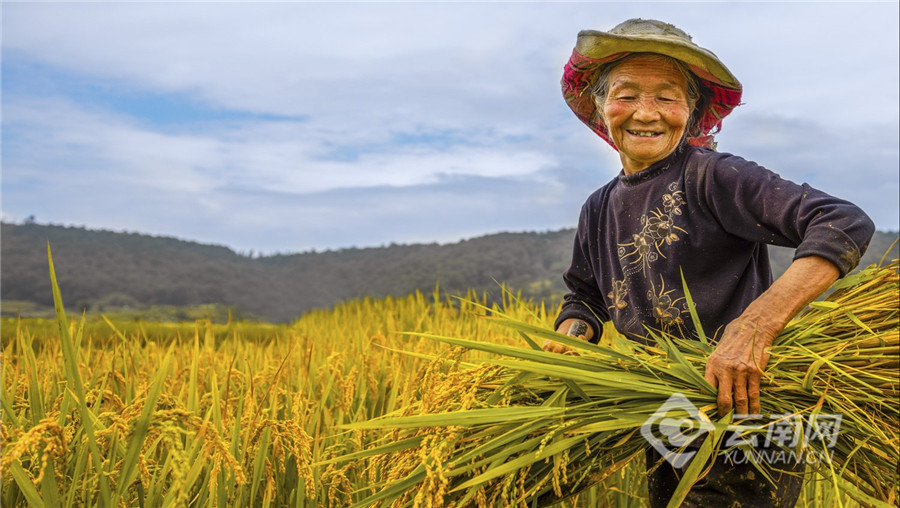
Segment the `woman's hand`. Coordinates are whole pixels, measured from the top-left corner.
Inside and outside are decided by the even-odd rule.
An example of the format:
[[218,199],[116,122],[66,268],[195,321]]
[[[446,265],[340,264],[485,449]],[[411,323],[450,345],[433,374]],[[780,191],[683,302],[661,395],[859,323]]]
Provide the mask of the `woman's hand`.
[[[571,318],[563,321],[556,331],[561,334],[574,336],[587,341],[593,337],[593,331],[587,323],[578,319]],[[573,349],[560,343],[546,339],[542,347],[544,351],[556,353],[565,354],[573,351]]]
[[760,414],[760,380],[769,358],[768,348],[794,315],[826,290],[840,275],[838,268],[830,262],[818,256],[810,256],[796,259],[785,273],[766,291],[750,304],[741,315],[727,326],[715,350],[708,360],[705,371],[705,377],[717,390],[718,415],[723,416],[734,408],[737,414]]
[[779,323],[753,321],[749,319],[738,318],[727,326],[715,350],[708,360],[705,377],[718,391],[717,403],[720,416],[726,414],[734,407],[735,413],[743,415],[760,413],[760,380],[769,359],[768,348],[783,328]]

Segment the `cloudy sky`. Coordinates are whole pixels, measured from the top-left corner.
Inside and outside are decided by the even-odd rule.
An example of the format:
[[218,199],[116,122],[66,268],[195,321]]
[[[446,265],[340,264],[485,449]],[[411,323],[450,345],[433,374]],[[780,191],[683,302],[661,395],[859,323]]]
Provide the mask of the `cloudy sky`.
[[795,181],[804,182],[860,204],[882,229],[898,230],[898,60],[898,3],[302,3],[298,2],[2,3],[2,212],[4,220],[20,222],[32,214],[37,221],[171,236],[265,253],[420,242],[449,242],[500,231],[548,230],[574,226],[584,197],[617,174],[621,166],[615,153],[573,116],[560,96],[559,77],[580,29],[608,29],[628,17],[663,18],[692,34],[696,42],[714,51],[745,85],[744,103],[724,124],[718,148],[758,162]]

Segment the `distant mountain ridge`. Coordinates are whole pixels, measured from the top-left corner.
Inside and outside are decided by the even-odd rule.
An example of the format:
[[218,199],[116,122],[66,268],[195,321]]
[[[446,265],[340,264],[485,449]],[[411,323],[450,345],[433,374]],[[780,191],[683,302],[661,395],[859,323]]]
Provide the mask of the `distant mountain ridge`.
[[[570,263],[574,229],[547,232],[499,233],[450,244],[418,244],[269,256],[250,258],[225,247],[162,237],[50,225],[3,223],[0,237],[0,295],[4,303],[3,314],[15,312],[7,302],[29,302],[41,305],[52,304],[45,247],[49,241],[66,306],[75,310],[106,310],[164,305],[224,304],[241,314],[271,321],[289,321],[312,309],[327,308],[343,300],[364,297],[403,296],[418,289],[430,293],[438,283],[442,292],[462,295],[468,288],[500,298],[499,282],[529,298],[555,304],[566,290],[560,276]],[[898,236],[896,232],[877,232],[861,265],[878,261]],[[791,249],[772,248],[773,270],[779,275],[791,261]],[[896,244],[889,257],[898,257]]]

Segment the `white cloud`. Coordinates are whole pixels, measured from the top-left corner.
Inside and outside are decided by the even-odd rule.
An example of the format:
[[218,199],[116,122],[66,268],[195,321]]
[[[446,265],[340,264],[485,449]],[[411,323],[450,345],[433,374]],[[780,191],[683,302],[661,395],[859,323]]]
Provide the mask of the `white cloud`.
[[[348,160],[335,160],[321,149],[328,136],[305,122],[251,121],[236,129],[215,130],[191,135],[173,135],[147,129],[119,115],[90,111],[63,100],[22,100],[14,100],[5,113],[5,124],[18,133],[19,139],[8,158],[5,171],[12,184],[34,165],[33,154],[41,154],[41,165],[51,164],[45,158],[56,159],[56,164],[69,160],[77,162],[58,175],[68,184],[79,181],[94,184],[106,182],[145,187],[150,191],[170,191],[184,194],[205,193],[224,186],[305,194],[340,188],[418,185],[437,182],[442,178],[455,175],[478,175],[488,177],[506,177],[531,174],[554,164],[554,159],[548,154],[496,144],[492,146],[376,146]],[[91,165],[78,165],[83,160],[91,160]],[[337,149],[354,149],[352,144]]]
[[175,136],[142,129],[127,119],[104,111],[90,111],[61,99],[17,99],[4,109],[4,129],[15,131],[16,141],[8,145],[4,154],[4,185],[16,184],[22,178],[43,178],[48,185],[69,187],[107,185],[114,188],[123,185],[146,187],[149,192],[173,189],[188,192],[200,192],[213,186],[213,180],[201,172],[201,168],[215,163],[215,142],[200,136]]
[[[745,84],[744,104],[726,121],[719,146],[801,180],[811,175],[824,189],[873,204],[871,212],[881,227],[897,227],[898,8],[896,4],[851,4],[467,3],[164,3],[4,4],[3,58],[65,71],[64,77],[113,95],[162,97],[237,115],[233,117],[165,125],[68,94],[68,81],[29,90],[4,91],[4,214],[176,235],[261,250],[373,244],[485,232],[569,225],[584,197],[616,174],[617,156],[568,112],[559,94],[559,76],[580,28],[609,28],[627,17],[660,18],[675,22],[717,53]],[[417,214],[434,207],[453,212],[438,224],[424,223]],[[714,7],[721,23],[701,23]]]
[[180,3],[163,6],[100,4],[10,6],[5,25],[5,46],[62,68],[115,80],[145,89],[193,93],[221,107],[279,114],[343,114],[352,109],[366,116],[391,114],[369,106],[388,97],[408,96],[406,101],[392,100],[392,104],[408,103],[410,109],[464,105],[459,96],[507,94],[517,84],[497,88],[495,77],[503,72],[513,79],[525,52],[538,51],[539,40],[513,36],[516,14],[506,9],[489,8],[488,16],[480,16],[482,9],[474,5],[356,4],[237,3],[231,4]]

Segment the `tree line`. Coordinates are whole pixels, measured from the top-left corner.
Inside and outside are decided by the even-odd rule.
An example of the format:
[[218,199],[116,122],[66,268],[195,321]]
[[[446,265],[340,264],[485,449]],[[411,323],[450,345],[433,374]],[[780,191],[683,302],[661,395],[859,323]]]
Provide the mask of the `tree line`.
[[[52,306],[46,251],[49,242],[66,306],[70,309],[105,312],[124,309],[140,309],[155,305],[182,306],[218,304],[231,308],[238,316],[276,322],[289,321],[312,309],[327,308],[343,300],[366,297],[402,296],[417,290],[431,292],[438,284],[443,294],[459,295],[471,289],[497,300],[501,297],[500,283],[528,298],[555,305],[566,291],[561,276],[570,261],[574,229],[547,232],[499,233],[450,244],[419,244],[249,257],[223,246],[207,245],[172,238],[53,225],[2,223],[0,262],[0,292],[3,313],[9,315],[24,303]],[[897,233],[878,232],[861,264],[877,262],[897,237]],[[790,264],[792,252],[788,249],[770,249],[776,277]],[[897,257],[897,245],[888,257]]]

